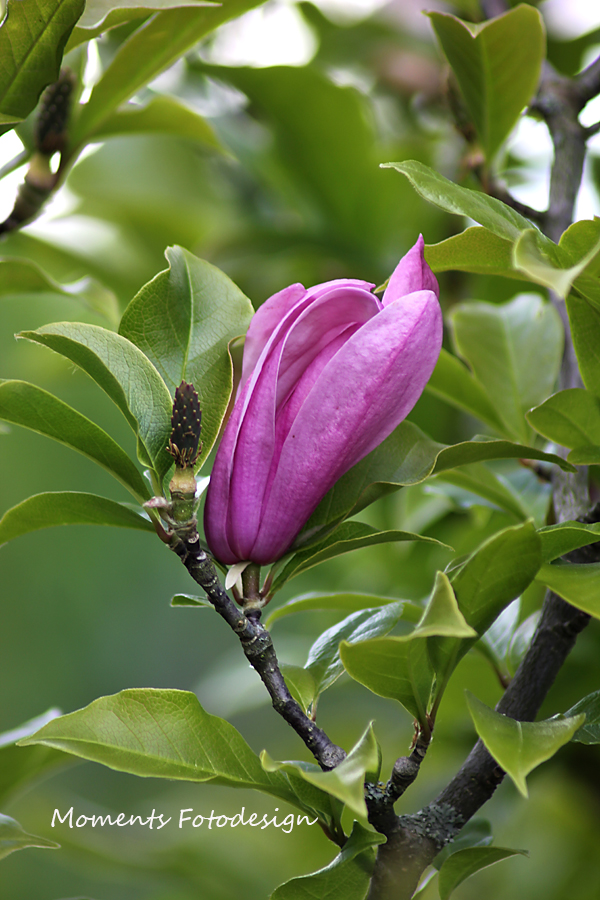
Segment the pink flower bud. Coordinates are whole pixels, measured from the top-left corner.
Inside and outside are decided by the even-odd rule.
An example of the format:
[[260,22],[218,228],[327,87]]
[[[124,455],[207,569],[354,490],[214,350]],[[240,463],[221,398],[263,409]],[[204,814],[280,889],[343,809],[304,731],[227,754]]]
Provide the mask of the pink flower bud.
[[247,560],[263,565],[282,557],[325,494],[342,475],[380,444],[412,410],[434,369],[442,343],[442,322],[437,281],[423,257],[423,237],[398,264],[381,301],[372,292],[373,284],[344,278],[307,289],[296,283],[268,299],[252,318],[246,339],[242,378],[233,410],[220,443],[207,494],[204,530],[210,549],[221,562],[229,564]]

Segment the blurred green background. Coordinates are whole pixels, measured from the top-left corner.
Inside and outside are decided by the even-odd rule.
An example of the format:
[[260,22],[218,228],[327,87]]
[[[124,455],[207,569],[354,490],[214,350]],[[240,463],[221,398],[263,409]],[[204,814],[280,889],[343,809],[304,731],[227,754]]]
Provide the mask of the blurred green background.
[[[62,282],[92,274],[115,293],[122,309],[142,285],[165,266],[163,250],[175,242],[221,267],[258,304],[294,280],[310,284],[345,275],[382,283],[421,231],[431,244],[461,230],[464,223],[426,205],[396,172],[377,168],[380,161],[416,158],[469,185],[468,145],[450,123],[445,68],[420,3],[398,1],[367,15],[367,9],[341,21],[340,8],[268,3],[258,27],[283,9],[294,37],[302,36],[297,66],[243,66],[240,32],[220,33],[162,76],[146,92],[173,94],[208,118],[222,149],[164,135],[115,138],[86,152],[41,220],[4,240],[1,255],[31,258]],[[207,610],[169,608],[170,596],[195,589],[177,559],[152,536],[87,526],[37,532],[1,548],[0,571],[3,598],[0,640],[0,731],[8,730],[54,706],[68,712],[127,687],[194,689],[208,711],[231,719],[257,752],[265,746],[275,759],[306,758],[296,736],[276,717],[226,625]],[[16,852],[1,863],[0,896],[5,900],[54,900],[73,896],[105,900],[263,900],[279,882],[327,864],[336,853],[319,830],[305,825],[286,835],[277,830],[165,830],[49,828],[53,810],[149,815],[153,808],[175,817],[187,806],[199,813],[273,812],[275,803],[259,794],[134,778],[88,763],[70,767],[12,800],[4,809],[29,831],[60,841],[62,850]],[[457,899],[595,900],[600,894],[600,759],[597,748],[571,745],[530,777],[531,798],[527,803],[506,782],[482,813],[493,821],[496,844],[530,849],[531,859],[518,858],[482,873],[456,890]],[[86,376],[41,347],[14,341],[13,334],[57,320],[108,321],[74,299],[50,295],[0,296],[0,377],[27,379],[51,391],[102,425],[133,455],[133,438],[114,406]],[[438,547],[387,544],[329,562],[295,580],[274,602],[311,590],[352,590],[420,600],[451,555]],[[126,501],[125,491],[91,462],[37,435],[14,428],[0,435],[0,509],[4,511],[35,492],[82,489]],[[384,499],[361,517],[381,526],[419,530],[451,543],[460,556],[513,518],[475,498],[414,487]],[[432,799],[462,762],[475,737],[462,695],[467,684],[493,706],[501,690],[487,662],[473,651],[464,659],[444,699],[433,745],[417,782],[398,808],[410,812]],[[336,743],[351,747],[372,718],[383,749],[385,774],[410,743],[413,723],[401,709],[343,677],[320,701],[319,720]],[[504,179],[530,203],[543,187],[549,155],[545,127],[525,121],[502,161]],[[542,716],[566,710],[584,694],[598,688],[599,622],[585,631],[542,710]],[[341,615],[302,613],[275,624],[274,637],[282,661],[301,665],[314,638]],[[518,282],[450,273],[440,278],[444,308],[467,299],[506,300],[522,289]],[[471,436],[479,427],[426,393],[410,417],[435,439],[450,442]],[[577,71],[600,42],[598,30],[576,41],[555,26],[550,32],[550,58],[567,73]],[[87,64],[112,55],[128,33],[126,25],[94,44]],[[597,203],[592,182],[598,165],[591,168],[578,211],[587,216]],[[478,5],[465,0],[435,7],[469,15]],[[540,591],[532,588],[523,607],[528,615],[541,604]],[[9,209],[18,174],[1,197]]]

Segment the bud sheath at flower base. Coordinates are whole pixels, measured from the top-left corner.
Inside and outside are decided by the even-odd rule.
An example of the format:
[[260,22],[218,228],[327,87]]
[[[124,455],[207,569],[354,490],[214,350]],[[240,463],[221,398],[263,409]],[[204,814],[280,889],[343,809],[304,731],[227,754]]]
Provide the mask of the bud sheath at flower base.
[[183,382],[176,388],[171,422],[172,430],[167,450],[175,461],[175,470],[169,485],[174,517],[178,521],[190,519],[194,513],[196,482],[194,474],[194,465],[197,460],[201,450],[200,436],[201,432],[201,413],[198,396],[192,384]]
[[205,536],[216,558],[227,565],[246,560],[262,565],[275,561],[286,552],[324,495],[342,475],[382,442],[413,409],[435,366],[442,343],[442,322],[437,281],[424,259],[422,236],[396,267],[381,301],[372,293],[373,284],[344,278],[307,289],[296,283],[268,299],[251,320],[245,344],[242,377],[236,401],[219,447],[207,495],[205,511]]

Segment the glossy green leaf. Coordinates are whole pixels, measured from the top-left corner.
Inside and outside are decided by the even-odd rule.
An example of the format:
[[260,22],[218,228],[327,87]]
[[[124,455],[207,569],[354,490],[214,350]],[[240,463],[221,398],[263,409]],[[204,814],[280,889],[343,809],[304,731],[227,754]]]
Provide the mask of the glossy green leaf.
[[292,761],[278,762],[273,761],[265,750],[261,755],[261,762],[266,772],[273,773],[290,771],[301,776],[305,780],[344,803],[354,814],[366,818],[367,813],[364,797],[365,774],[377,770],[379,763],[379,753],[372,727],[370,724],[366,731],[344,760],[335,769],[325,772],[313,764]]
[[344,475],[325,496],[296,540],[295,547],[313,542],[345,518],[356,514],[379,498],[404,486],[414,485],[425,481],[430,475],[439,474],[455,467],[493,459],[523,459],[542,460],[556,464],[568,471],[575,471],[574,467],[555,454],[548,454],[522,444],[480,436],[471,440],[448,446],[432,441],[413,423],[405,421],[378,447]]
[[600,310],[584,299],[572,295],[567,298],[567,307],[573,341],[583,382],[590,392],[600,398]]
[[600,399],[588,390],[576,388],[561,391],[549,397],[546,401],[529,412],[527,418],[531,425],[541,434],[560,445],[590,453],[600,448]]
[[359,521],[344,522],[317,543],[313,543],[306,549],[299,549],[276,576],[270,592],[274,593],[295,576],[323,562],[347,552],[378,544],[391,542],[417,541],[447,546],[433,538],[409,532],[393,530],[381,531]]
[[[541,542],[531,521],[500,531],[482,544],[456,573],[451,581],[460,610],[466,621],[480,636],[484,634],[504,609],[525,590],[534,578],[541,565]],[[448,678],[458,662],[473,644],[475,640],[433,637],[429,639],[428,645],[431,658],[437,673],[439,690],[443,691]]]
[[355,821],[352,832],[342,850],[328,866],[314,873],[294,878],[278,887],[269,900],[336,900],[363,900],[368,889],[375,858],[374,847],[385,840],[383,836],[364,828],[360,823]]
[[117,325],[120,316],[118,302],[114,293],[90,276],[69,284],[60,284],[50,277],[35,262],[25,259],[0,259],[0,296],[12,296],[22,294],[57,294],[77,300],[88,308],[103,315],[111,325]]
[[455,356],[442,348],[438,361],[426,389],[457,408],[465,411],[489,425],[496,431],[500,433],[504,432],[504,427],[483,387],[473,376],[465,364]]
[[434,678],[434,673],[429,658],[425,640],[403,641],[398,638],[377,638],[355,645],[342,642],[340,646],[340,654],[344,667],[351,677],[377,695],[396,700],[405,708],[414,719],[424,724]]
[[155,777],[196,782],[209,782],[234,787],[254,788],[291,802],[295,799],[286,777],[277,773],[267,773],[240,733],[228,722],[205,711],[194,694],[185,691],[150,689],[128,689],[114,695],[99,698],[84,708],[51,721],[32,736],[20,742],[21,746],[43,744],[107,766],[113,769],[145,777]]
[[439,879],[439,886],[440,900],[446,900],[462,882],[482,869],[516,855],[529,856],[528,851],[496,847],[474,847],[460,850],[449,857],[445,862],[440,870]]
[[34,495],[8,510],[0,520],[0,545],[28,533],[49,527],[80,524],[108,526],[130,528],[154,532],[154,528],[150,520],[128,506],[94,494],[77,492],[49,492]]
[[508,12],[476,25],[463,22],[450,14],[434,12],[428,13],[435,31],[458,82],[488,160],[491,161],[515,125],[523,109],[528,105],[536,91],[545,54],[545,30],[540,13],[531,6],[522,4]]
[[98,326],[76,323],[63,322],[45,326],[35,331],[22,332],[19,336],[46,346],[69,359],[85,371],[108,395],[119,408],[138,437],[138,452],[142,462],[152,464],[161,479],[173,463],[166,449],[171,429],[172,400],[166,385],[150,360],[133,344],[125,338]]
[[403,615],[403,600],[377,609],[372,609],[354,613],[344,619],[321,634],[310,649],[305,667],[312,675],[315,681],[315,699],[338,679],[344,670],[339,651],[340,642],[345,641],[351,644],[363,642],[388,633],[399,621]]
[[553,756],[564,744],[568,743],[586,718],[582,714],[569,718],[557,717],[539,722],[519,722],[489,708],[468,691],[466,691],[467,702],[477,733],[492,756],[511,778],[523,796],[528,797],[526,777],[533,769]]
[[59,849],[60,845],[50,840],[37,836],[26,833],[16,820],[0,813],[0,859],[4,858],[14,851],[32,847],[52,849]]
[[435,488],[440,481],[455,486],[487,500],[496,507],[511,513],[520,520],[526,520],[529,516],[529,512],[522,502],[518,491],[513,488],[508,481],[493,471],[483,463],[475,463],[470,465],[462,466],[448,471],[430,481],[430,488]]
[[457,270],[479,274],[498,275],[515,279],[522,279],[522,275],[513,268],[512,241],[499,236],[486,228],[479,226],[472,226],[440,243],[425,246],[425,258],[434,272],[453,271]]
[[481,818],[474,818],[469,820],[459,833],[458,837],[444,847],[442,851],[436,856],[433,862],[433,866],[439,870],[448,857],[463,849],[476,846],[489,846],[493,841],[492,826],[488,820]]
[[595,691],[585,697],[581,700],[565,713],[565,717],[571,717],[583,714],[585,715],[585,721],[575,733],[571,739],[571,741],[590,745],[600,743],[600,691]]
[[101,428],[81,414],[51,394],[27,382],[0,380],[0,419],[25,427],[54,439],[76,450],[99,464],[125,486],[141,504],[150,497],[149,490],[141,474],[124,450]]
[[9,0],[6,16],[0,26],[0,134],[10,129],[12,125],[25,119],[36,105],[43,88],[57,80],[64,48],[70,33],[84,8],[84,0]]
[[571,521],[543,527],[537,531],[541,541],[542,555],[543,562],[548,563],[576,549],[600,541],[600,523],[589,524],[576,521]]
[[600,241],[573,266],[569,267],[558,265],[556,251],[551,255],[544,252],[544,248],[539,238],[540,232],[536,229],[530,229],[522,234],[513,247],[513,260],[515,268],[527,275],[529,279],[550,289],[564,299],[568,294],[575,281],[600,252]]
[[224,4],[212,7],[168,9],[158,13],[121,45],[111,63],[95,86],[75,126],[71,142],[76,146],[89,141],[92,136],[96,134],[113,111],[184,54],[200,40],[221,24],[259,5],[263,0],[228,0]]
[[[522,232],[532,227],[532,223],[504,203],[482,192],[469,189],[456,184],[422,163],[414,160],[384,163],[383,168],[393,168],[407,177],[416,191],[426,200],[448,212],[469,217],[496,235],[512,243],[517,240]],[[554,246],[551,241],[542,237],[545,246]]]
[[[298,612],[317,610],[334,610],[353,612],[387,605],[398,602],[397,598],[383,597],[376,595],[352,593],[343,593],[323,594],[312,592],[294,598],[271,612],[264,622],[265,627],[269,628],[279,619]],[[407,615],[407,608],[412,608],[417,614],[417,618],[421,616],[421,607],[405,602],[403,617]]]
[[544,563],[540,569],[535,579],[545,585],[574,606],[595,618],[600,618],[600,563],[584,564],[572,564],[560,562]]
[[125,135],[155,133],[166,134],[189,139],[215,150],[225,152],[214,131],[205,119],[192,109],[176,99],[166,95],[156,95],[145,105],[129,104],[111,114],[95,134],[96,139]]
[[378,638],[355,644],[344,642],[340,645],[340,656],[345,668],[352,677],[378,695],[397,700],[419,721],[424,722],[434,675],[428,656],[425,638],[435,635],[457,638],[476,638],[477,634],[466,622],[459,610],[450,582],[444,573],[438,572],[434,589],[421,619],[414,629],[406,635],[396,637]]
[[84,11],[71,35],[67,47],[67,52],[82,43],[90,40],[113,28],[130,21],[147,17],[157,12],[169,9],[193,6],[205,6],[214,5],[206,0],[116,0],[87,0]]
[[21,791],[28,788],[34,782],[64,766],[75,762],[72,757],[52,748],[38,746],[26,748],[15,746],[16,742],[32,734],[48,722],[62,714],[60,710],[53,708],[9,732],[0,733],[0,804],[3,804]]
[[179,247],[166,250],[169,268],[143,287],[126,309],[120,325],[120,334],[138,347],[156,368],[172,395],[182,380],[192,383],[199,395],[202,414],[202,450],[198,466],[206,459],[218,435],[232,391],[232,365],[228,349],[230,341],[245,334],[253,313],[252,304],[230,279],[214,266]]
[[562,357],[563,331],[559,315],[553,307],[536,295],[521,295],[508,303],[500,305],[481,302],[461,304],[454,308],[452,319],[454,338],[458,352],[466,359],[505,425],[505,434],[526,444],[530,439],[531,433],[524,416],[525,412],[541,402],[551,393],[555,385]]

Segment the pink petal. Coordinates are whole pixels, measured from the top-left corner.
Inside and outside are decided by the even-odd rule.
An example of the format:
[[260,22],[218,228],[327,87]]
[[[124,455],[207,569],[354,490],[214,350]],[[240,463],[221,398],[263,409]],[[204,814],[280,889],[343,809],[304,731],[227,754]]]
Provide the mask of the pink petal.
[[390,279],[382,299],[384,307],[401,297],[417,291],[426,290],[432,291],[439,298],[439,288],[437,280],[424,258],[424,240],[421,234],[416,243],[400,261]]
[[[262,500],[273,464],[278,455],[278,442],[276,438],[276,413],[306,372],[316,365],[320,371],[327,358],[327,347],[333,342],[337,351],[339,334],[360,326],[379,311],[379,301],[363,289],[345,285],[330,290],[304,308],[285,335],[280,327],[280,340],[268,343],[247,385],[243,414],[233,455],[229,501],[230,513],[227,526],[228,544],[240,560],[248,558],[260,527]],[[291,321],[302,304],[298,304],[293,314],[288,315]]]
[[442,335],[441,312],[435,294],[430,291],[421,291],[391,302],[386,308],[357,331],[325,366],[304,400],[284,441],[270,488],[263,505],[260,529],[250,555],[255,562],[267,564],[282,555],[329,488],[349,469],[380,443],[406,416],[415,404],[432,372],[440,351]]

